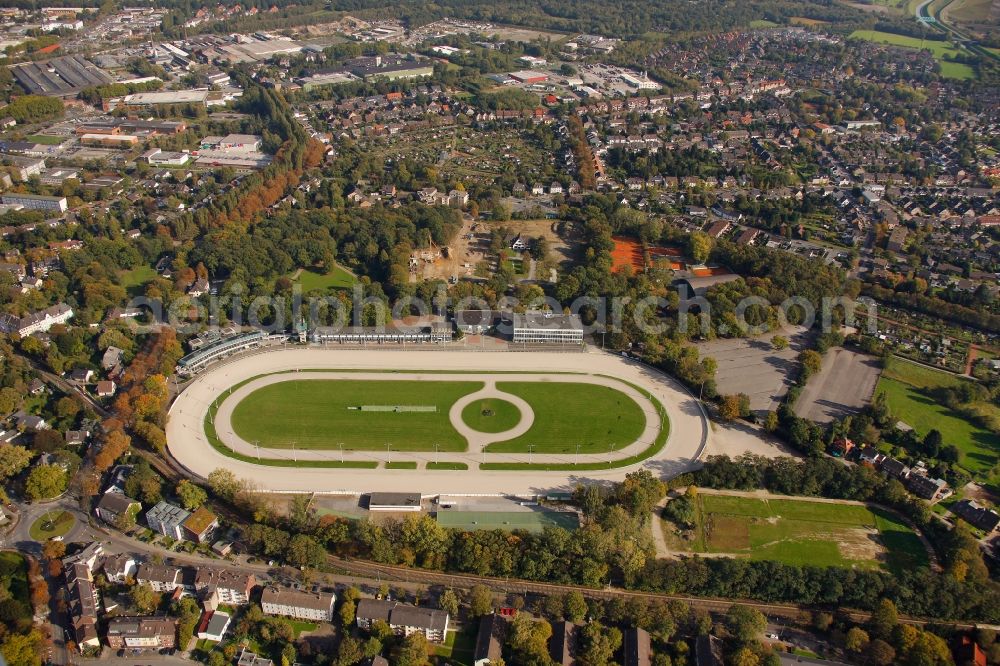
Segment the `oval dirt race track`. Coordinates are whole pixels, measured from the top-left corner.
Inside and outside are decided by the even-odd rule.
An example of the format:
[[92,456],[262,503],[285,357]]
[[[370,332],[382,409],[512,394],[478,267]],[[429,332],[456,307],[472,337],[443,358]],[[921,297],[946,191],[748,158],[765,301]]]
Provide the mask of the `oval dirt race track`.
[[[172,403],[167,428],[168,449],[173,458],[195,477],[206,478],[214,469],[225,468],[264,491],[337,493],[354,494],[377,491],[404,491],[432,495],[443,493],[454,495],[535,494],[572,490],[579,483],[620,481],[627,473],[644,467],[661,477],[669,477],[694,468],[712,433],[699,403],[675,379],[635,361],[597,350],[586,353],[427,351],[366,350],[308,347],[288,347],[245,356],[211,366],[194,379]],[[209,404],[235,384],[263,374],[294,371],[298,369],[461,372],[578,373],[614,377],[645,389],[660,401],[668,413],[670,432],[666,445],[658,454],[630,466],[598,471],[485,471],[471,463],[467,471],[425,470],[405,470],[264,466],[228,457],[210,446],[203,427]],[[528,454],[495,454],[489,462],[528,462]],[[607,453],[579,457],[580,463],[608,460]],[[386,452],[366,452],[367,459],[385,462]],[[435,459],[434,452],[415,454],[428,463]],[[324,451],[327,460],[339,460],[339,451]],[[442,463],[456,460],[455,454],[440,454]],[[559,462],[573,463],[574,456],[559,456]],[[295,453],[282,451],[290,462]],[[533,462],[543,461],[536,453]]]

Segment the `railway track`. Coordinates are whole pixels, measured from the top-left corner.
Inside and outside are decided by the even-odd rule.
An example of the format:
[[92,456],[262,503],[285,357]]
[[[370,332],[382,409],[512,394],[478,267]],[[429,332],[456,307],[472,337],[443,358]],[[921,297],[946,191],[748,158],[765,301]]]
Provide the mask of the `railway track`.
[[[734,603],[752,607],[769,616],[797,620],[803,613],[817,610],[836,611],[853,622],[860,623],[869,621],[870,613],[852,609],[838,609],[792,604],[770,603],[752,600],[715,598],[628,590],[613,587],[595,588],[577,585],[548,583],[518,579],[488,577],[469,574],[457,574],[415,569],[360,560],[330,556],[329,561],[335,568],[352,575],[384,581],[395,580],[401,582],[437,585],[466,589],[476,585],[482,585],[509,593],[554,595],[575,591],[582,593],[586,597],[607,600],[615,598],[654,601],[680,600],[692,607],[714,613],[725,613]],[[1000,631],[999,626],[965,622],[943,622],[900,615],[900,622],[917,626],[932,624],[948,624],[958,629],[987,628]]]

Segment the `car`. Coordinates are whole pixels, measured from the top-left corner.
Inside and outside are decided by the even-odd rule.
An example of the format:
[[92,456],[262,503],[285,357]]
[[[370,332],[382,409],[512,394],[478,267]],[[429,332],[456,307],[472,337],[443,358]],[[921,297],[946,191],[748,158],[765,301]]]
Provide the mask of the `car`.
[[55,536],[50,539],[50,541],[58,542],[62,542],[63,540],[63,536]]
[[120,658],[125,656],[125,650],[123,649],[121,649],[117,651],[117,657],[121,657]]
[[779,640],[779,636],[778,635],[773,633],[770,633],[766,635],[767,638],[771,640]]

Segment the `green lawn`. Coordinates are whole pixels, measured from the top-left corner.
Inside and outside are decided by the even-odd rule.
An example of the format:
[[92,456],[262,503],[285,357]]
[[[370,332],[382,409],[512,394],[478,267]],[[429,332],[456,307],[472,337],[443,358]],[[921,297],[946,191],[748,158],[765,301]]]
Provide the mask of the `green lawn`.
[[474,662],[477,623],[469,623],[468,627],[464,628],[461,632],[453,631],[448,632],[443,643],[430,646],[435,664],[449,664],[453,666],[472,666]]
[[335,264],[330,272],[321,273],[312,269],[303,269],[296,280],[301,286],[303,292],[320,291],[326,292],[332,289],[348,289],[356,283],[356,279],[350,272]]
[[769,20],[763,19],[758,19],[750,22],[749,27],[753,29],[772,28],[777,27],[778,24]]
[[122,286],[131,293],[134,291],[141,291],[139,288],[144,286],[155,278],[157,274],[153,267],[144,265],[131,270],[119,272],[119,281]]
[[[249,442],[257,441],[264,447],[312,449],[336,450],[341,442],[345,450],[385,450],[388,444],[395,451],[431,451],[437,443],[440,451],[464,451],[468,443],[450,424],[448,414],[451,405],[461,397],[482,388],[482,382],[349,380],[288,380],[262,387],[244,398],[234,409],[232,424],[237,435]],[[435,407],[437,411],[362,411],[362,406],[392,409],[398,406]]]
[[918,38],[873,30],[856,30],[851,34],[850,38],[887,44],[904,48],[923,49],[931,52],[941,65],[941,74],[947,78],[964,79],[970,79],[975,78],[975,71],[969,66],[965,64],[945,61],[944,57],[953,57],[964,52],[946,41],[922,40]]
[[295,633],[295,637],[298,638],[302,632],[311,632],[316,630],[318,626],[316,623],[307,621],[295,620],[289,620],[290,623]]
[[[974,474],[981,475],[987,474],[997,463],[1000,450],[1000,436],[968,420],[961,414],[934,400],[927,392],[931,389],[952,386],[970,380],[893,357],[884,371],[877,385],[876,392],[884,392],[893,415],[913,428],[922,438],[930,429],[936,429],[943,435],[944,444],[954,444],[961,452],[960,464]],[[982,409],[995,410],[996,406],[983,404]]]
[[32,539],[40,542],[48,540],[54,537],[63,536],[72,528],[75,522],[75,518],[70,513],[60,510],[53,510],[51,514],[45,514],[33,522],[29,529],[29,534]]
[[417,461],[390,461],[385,464],[385,469],[417,469]]
[[530,444],[535,453],[575,453],[578,445],[580,454],[602,453],[629,445],[641,435],[645,427],[645,417],[640,407],[632,398],[613,388],[591,384],[555,382],[499,382],[497,388],[527,400],[534,412],[534,421],[530,429],[523,435],[514,439],[488,445],[487,452],[526,452]]
[[58,145],[66,141],[66,138],[57,136],[37,134],[26,137],[26,140],[37,144],[48,145]]
[[875,568],[881,566],[895,572],[928,565],[927,554],[917,535],[893,514],[863,506],[794,500],[762,499],[702,494],[698,498],[696,535],[690,543],[671,538],[672,543],[681,543],[694,552],[723,553],[763,560],[774,560],[793,565],[807,565]]
[[468,464],[461,462],[433,462],[433,461],[426,464],[425,468],[429,470],[459,471],[468,470]]
[[510,530],[516,529],[539,533],[547,526],[555,526],[570,530],[579,528],[579,521],[575,513],[554,511],[535,506],[536,511],[504,512],[464,511],[457,509],[444,510],[437,513],[437,522],[445,527],[467,530],[501,529]]
[[466,406],[462,412],[462,419],[466,425],[480,432],[497,433],[509,430],[517,425],[521,419],[521,412],[514,404],[504,400],[488,398],[476,401]]

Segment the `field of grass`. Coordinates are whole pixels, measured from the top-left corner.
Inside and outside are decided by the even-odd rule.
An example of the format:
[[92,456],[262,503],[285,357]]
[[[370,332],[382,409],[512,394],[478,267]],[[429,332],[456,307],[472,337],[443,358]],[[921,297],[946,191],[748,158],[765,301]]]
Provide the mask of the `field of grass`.
[[29,528],[29,534],[31,538],[39,542],[46,541],[54,537],[63,536],[72,528],[75,522],[75,518],[69,512],[58,510],[54,510],[51,515],[46,514],[37,519]]
[[446,660],[438,663],[447,663],[456,666],[472,666],[474,662],[477,624],[468,622],[468,626],[459,632],[453,630],[448,632],[443,643],[430,646],[432,653],[435,657]]
[[325,292],[335,289],[348,289],[356,283],[355,277],[342,267],[335,265],[332,270],[326,273],[321,273],[311,269],[303,269],[293,281],[298,282],[301,286],[303,293],[308,293],[312,291],[321,291]]
[[851,34],[850,38],[887,44],[904,48],[923,49],[931,52],[934,57],[940,63],[942,76],[959,79],[968,79],[975,78],[975,71],[966,64],[944,61],[945,56],[952,57],[963,52],[947,41],[922,40],[918,38],[872,30],[856,30]]
[[437,512],[438,523],[445,527],[466,530],[487,530],[491,529],[520,530],[532,532],[541,532],[545,526],[555,526],[570,530],[578,528],[580,524],[575,513],[552,511],[536,507],[538,511],[498,512],[447,510]]
[[942,17],[947,21],[950,19],[961,22],[976,23],[987,21],[990,17],[991,12],[992,0],[956,0],[948,8],[946,17]]
[[462,410],[462,419],[465,424],[479,432],[492,433],[504,432],[516,426],[521,421],[521,412],[514,404],[504,400],[488,398],[471,403]]
[[121,285],[127,290],[131,290],[145,285],[156,277],[156,273],[153,267],[144,265],[137,268],[119,273],[119,280]]
[[535,417],[531,428],[523,435],[517,438],[488,445],[487,452],[526,452],[530,444],[534,453],[576,453],[578,443],[580,454],[602,453],[631,444],[641,435],[645,427],[645,416],[637,403],[625,394],[612,388],[592,384],[553,382],[498,382],[497,388],[522,398],[531,405]]
[[385,464],[385,469],[417,469],[417,461],[390,461]]
[[793,565],[837,566],[874,568],[881,566],[897,571],[928,564],[927,554],[917,535],[894,515],[864,506],[781,499],[763,499],[701,494],[697,502],[697,526],[693,540],[683,543],[690,551],[706,553],[722,553],[762,560],[774,560]]
[[[386,450],[387,444],[395,451],[433,451],[436,443],[440,451],[464,451],[468,443],[450,424],[448,414],[451,405],[461,397],[482,388],[482,382],[435,382],[432,391],[427,381],[335,380],[288,380],[262,387],[244,398],[233,410],[232,425],[237,435],[249,442],[258,441],[262,447],[312,449],[336,450],[341,442],[345,450]],[[361,411],[360,406],[435,406],[437,411]]]
[[[954,444],[961,452],[960,464],[974,474],[982,475],[988,473],[1000,457],[1000,437],[975,423],[971,422],[961,414],[934,400],[927,392],[931,389],[952,386],[969,380],[893,357],[890,361],[876,387],[876,393],[884,392],[893,415],[913,428],[922,438],[930,429],[936,429],[943,435],[944,444]],[[985,409],[996,410],[994,405],[981,405]]]
[[766,19],[758,19],[750,22],[749,27],[752,29],[772,28],[778,26],[778,24]]
[[449,462],[445,461],[439,462],[435,462],[431,461],[426,464],[425,468],[429,470],[460,471],[468,470],[468,464],[461,462]]
[[26,137],[26,140],[37,144],[48,145],[58,145],[67,140],[63,137],[48,135],[37,134]]
[[793,25],[801,25],[805,26],[810,27],[827,24],[829,22],[821,20],[804,17],[791,17],[790,22]]

